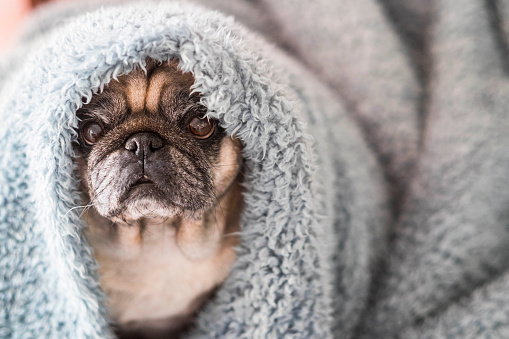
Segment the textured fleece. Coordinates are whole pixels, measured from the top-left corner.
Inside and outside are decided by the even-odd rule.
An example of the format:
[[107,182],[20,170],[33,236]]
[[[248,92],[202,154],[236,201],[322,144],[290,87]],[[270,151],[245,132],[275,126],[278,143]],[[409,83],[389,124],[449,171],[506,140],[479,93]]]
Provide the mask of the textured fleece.
[[350,336],[365,309],[374,266],[384,249],[386,228],[389,221],[385,186],[382,173],[358,130],[334,95],[306,69],[229,18],[196,6],[146,2],[94,9],[94,5],[74,6],[63,4],[50,6],[33,21],[25,39],[0,66],[0,298],[0,338],[106,338],[112,336],[104,298],[97,281],[96,265],[81,232],[85,226],[80,217],[80,201],[72,149],[77,123],[75,112],[110,81],[140,65],[149,57],[165,62],[175,57],[184,71],[192,72],[209,116],[217,118],[229,134],[235,134],[241,139],[246,162],[245,201],[241,224],[241,244],[238,249],[238,258],[231,275],[211,302],[201,311],[189,338],[325,338]]
[[[337,95],[344,100],[350,113],[360,125],[369,144],[376,152],[385,174],[390,181],[395,204],[399,204],[404,197],[407,183],[413,172],[418,155],[420,135],[419,99],[421,94],[421,87],[404,48],[378,1],[368,0],[315,0],[312,5],[307,0],[260,0],[271,14],[275,17],[281,28],[280,39],[284,39],[298,57],[304,61],[308,68],[313,70],[331,85]],[[400,209],[399,205],[394,205],[396,211]]]
[[377,296],[377,302],[364,322],[368,338],[509,338],[509,186],[509,96],[507,38],[508,2],[442,0],[436,3],[430,41],[432,62],[428,117],[425,130],[423,150],[402,217],[391,252],[389,269]]

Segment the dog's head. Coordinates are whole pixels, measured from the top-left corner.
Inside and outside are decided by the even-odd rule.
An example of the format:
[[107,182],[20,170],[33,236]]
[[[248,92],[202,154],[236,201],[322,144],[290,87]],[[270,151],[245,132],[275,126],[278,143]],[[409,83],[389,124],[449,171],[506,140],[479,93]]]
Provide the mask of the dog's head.
[[77,152],[78,173],[82,182],[82,189],[100,215],[115,222],[129,223],[144,218],[170,218],[178,216],[197,217],[216,205],[237,177],[241,164],[241,154],[238,140],[227,135],[215,120],[205,118],[206,108],[200,104],[200,95],[191,91],[194,79],[191,73],[183,73],[178,69],[176,61],[160,64],[149,60],[145,70],[139,68],[111,82],[102,92],[95,95],[92,100],[76,113],[80,121],[78,127],[79,143],[75,148]]

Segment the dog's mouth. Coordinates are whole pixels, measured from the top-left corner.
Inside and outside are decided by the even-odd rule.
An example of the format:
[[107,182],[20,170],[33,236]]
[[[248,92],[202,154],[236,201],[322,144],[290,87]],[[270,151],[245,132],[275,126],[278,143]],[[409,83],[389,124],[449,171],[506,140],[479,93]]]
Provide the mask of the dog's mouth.
[[125,190],[120,200],[122,202],[131,198],[137,198],[149,196],[153,198],[159,197],[160,193],[156,186],[156,182],[146,175],[142,175],[139,179],[133,181],[127,185]]
[[147,175],[143,175],[143,176],[131,185],[131,189],[132,188],[136,186],[144,185],[149,184],[154,184],[154,183]]
[[120,203],[123,203],[129,200],[134,201],[140,199],[145,199],[149,198],[153,200],[165,200],[165,195],[158,188],[156,182],[146,175],[142,175],[139,179],[133,178],[133,180],[125,186],[125,189],[119,200]]

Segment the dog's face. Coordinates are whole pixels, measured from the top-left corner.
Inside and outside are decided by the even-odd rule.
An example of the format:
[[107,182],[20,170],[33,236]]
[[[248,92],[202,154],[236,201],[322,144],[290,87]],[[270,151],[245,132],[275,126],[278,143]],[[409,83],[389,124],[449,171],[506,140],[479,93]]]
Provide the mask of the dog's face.
[[190,91],[195,79],[190,73],[181,73],[175,61],[161,64],[151,61],[146,66],[147,72],[139,68],[116,81],[112,81],[104,91],[94,96],[91,101],[76,113],[80,120],[78,129],[79,144],[76,148],[78,155],[78,170],[84,192],[100,215],[116,223],[131,223],[144,218],[201,217],[204,212],[215,206],[237,177],[241,164],[240,145],[237,139],[228,136],[215,120],[204,118],[207,109],[199,103],[199,95]]

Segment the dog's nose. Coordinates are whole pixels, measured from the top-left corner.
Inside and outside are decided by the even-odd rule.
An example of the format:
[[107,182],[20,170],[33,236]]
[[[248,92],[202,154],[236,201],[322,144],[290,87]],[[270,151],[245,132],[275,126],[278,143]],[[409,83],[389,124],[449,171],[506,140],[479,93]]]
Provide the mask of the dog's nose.
[[156,134],[149,132],[145,132],[139,133],[133,135],[126,141],[125,145],[125,149],[133,152],[137,156],[142,158],[146,158],[149,154],[154,152],[158,149],[162,148],[164,144],[162,138]]

